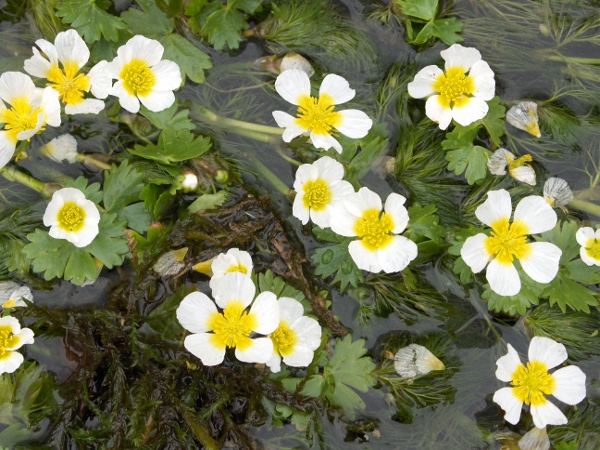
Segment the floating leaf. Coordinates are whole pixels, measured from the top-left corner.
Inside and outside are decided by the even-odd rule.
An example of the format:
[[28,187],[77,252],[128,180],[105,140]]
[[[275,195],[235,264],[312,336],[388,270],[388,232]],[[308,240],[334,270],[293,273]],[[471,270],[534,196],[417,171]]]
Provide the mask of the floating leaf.
[[317,248],[311,258],[312,261],[315,266],[315,275],[327,278],[335,273],[335,277],[332,281],[333,284],[340,282],[340,291],[344,292],[349,284],[356,288],[360,282],[365,281],[362,272],[356,265],[348,251],[348,244],[353,239],[345,238],[343,242],[332,246]]
[[205,80],[204,70],[211,68],[212,64],[210,60],[210,56],[203,52],[188,40],[184,37],[177,34],[169,34],[159,39],[159,42],[165,47],[164,58],[171,60],[178,64],[182,72],[194,82],[202,84]]
[[164,164],[170,164],[195,158],[200,156],[211,148],[211,140],[207,137],[201,136],[195,137],[190,131],[182,129],[178,130],[167,128],[161,134],[156,145],[150,144],[144,146],[136,144],[134,149],[128,149],[132,154]]
[[88,44],[98,41],[103,37],[107,40],[115,42],[119,40],[119,30],[125,29],[126,25],[121,19],[110,14],[99,7],[94,0],[64,0],[57,3],[57,7],[56,15],[62,19],[63,23],[72,25],[79,33]]
[[188,206],[188,211],[191,213],[196,213],[200,211],[209,210],[215,209],[224,204],[227,200],[228,196],[228,192],[224,190],[217,192],[213,194],[204,194],[199,196],[193,203]]
[[139,201],[141,192],[144,187],[143,179],[144,175],[129,165],[126,159],[118,166],[113,164],[110,171],[106,172],[103,189],[103,205],[107,212],[117,212],[126,206]]

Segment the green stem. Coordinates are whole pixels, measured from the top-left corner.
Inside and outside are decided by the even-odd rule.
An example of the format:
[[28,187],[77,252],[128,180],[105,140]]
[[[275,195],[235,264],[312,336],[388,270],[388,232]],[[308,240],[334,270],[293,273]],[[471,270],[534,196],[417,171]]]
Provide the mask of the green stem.
[[246,130],[269,135],[275,135],[280,136],[283,132],[282,128],[255,124],[228,118],[220,116],[204,107],[194,108],[196,113],[206,121],[220,127],[237,133],[240,130]]
[[586,212],[592,214],[597,217],[600,217],[600,205],[594,203],[579,199],[574,199],[569,202],[568,206],[578,210]]
[[261,175],[267,180],[278,190],[284,195],[287,196],[291,189],[285,184],[270,170],[256,158],[249,154],[245,155],[250,159],[252,163]]
[[600,65],[600,58],[591,58],[575,57],[559,55],[551,55],[546,58],[551,61],[565,62],[568,63],[575,63],[591,65]]
[[20,183],[41,194],[43,194],[45,189],[45,183],[42,182],[25,173],[18,170],[12,166],[6,166],[0,169],[0,174],[5,178],[11,181]]
[[110,170],[111,166],[110,165],[99,160],[91,155],[79,154],[75,157],[77,161],[102,170]]

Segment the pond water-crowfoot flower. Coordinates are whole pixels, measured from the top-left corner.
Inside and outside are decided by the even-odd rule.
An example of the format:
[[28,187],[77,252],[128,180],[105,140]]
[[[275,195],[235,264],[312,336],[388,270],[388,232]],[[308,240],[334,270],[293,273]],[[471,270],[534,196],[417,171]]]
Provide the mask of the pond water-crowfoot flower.
[[487,165],[490,172],[495,175],[505,175],[507,166],[508,168],[508,174],[517,180],[533,186],[536,185],[536,174],[532,167],[526,163],[533,161],[530,155],[524,155],[518,158],[511,152],[503,148],[498,148],[492,155],[489,160]]
[[77,247],[84,247],[88,245],[92,242],[99,232],[99,227],[100,215],[97,207],[94,202],[88,200],[80,190],[73,188],[64,188],[55,192],[44,213],[43,222],[45,226],[50,227],[49,235],[56,239],[66,239]]
[[24,359],[23,355],[15,351],[26,344],[30,344],[34,343],[34,334],[32,330],[28,328],[21,328],[19,321],[15,318],[10,316],[0,317],[0,374],[7,373],[12,373],[23,363]]
[[372,125],[372,121],[364,112],[352,109],[336,111],[334,106],[351,100],[355,95],[355,90],[349,88],[349,84],[343,77],[333,74],[329,74],[324,78],[320,87],[318,98],[312,97],[309,77],[305,72],[298,70],[286,70],[279,75],[275,83],[275,90],[287,101],[298,106],[297,118],[283,111],[274,111],[273,116],[279,126],[285,128],[282,137],[285,142],[289,142],[293,139],[305,133],[309,133],[311,141],[315,147],[326,150],[332,147],[341,154],[343,150],[341,145],[334,135],[334,129],[347,136],[356,139],[366,136]]
[[212,260],[211,267],[212,275],[209,284],[211,289],[214,290],[223,277],[228,273],[237,272],[250,276],[252,275],[253,263],[252,258],[248,252],[235,248],[231,248],[225,253],[220,254]]
[[581,245],[580,252],[580,256],[582,261],[589,266],[595,265],[600,267],[600,230],[595,230],[590,227],[581,227],[576,234],[576,240]]
[[11,281],[0,283],[0,306],[5,309],[10,308],[23,307],[27,306],[24,300],[33,301],[33,296],[31,290],[28,286],[23,286]]
[[293,186],[296,194],[293,204],[293,215],[305,224],[310,220],[321,228],[329,228],[332,220],[336,205],[346,197],[354,193],[354,189],[350,183],[342,179],[344,175],[344,165],[329,157],[325,156],[310,164],[303,164],[298,168]]
[[512,210],[510,194],[506,190],[488,191],[488,199],[476,209],[475,214],[480,221],[492,228],[491,235],[481,233],[467,238],[461,250],[461,256],[474,273],[481,272],[487,265],[486,278],[492,290],[501,296],[513,296],[519,293],[521,288],[521,281],[517,270],[513,263],[516,258],[527,275],[535,281],[541,283],[548,283],[553,280],[558,271],[558,266],[562,251],[554,244],[543,242],[528,243],[527,235],[539,233],[553,229],[557,222],[556,214],[550,205],[541,196],[528,196],[521,200],[515,210],[512,224],[510,221]]
[[415,98],[428,97],[426,104],[426,113],[429,118],[438,124],[440,129],[445,130],[453,119],[461,125],[466,126],[484,117],[488,113],[489,108],[486,102],[494,98],[495,88],[494,73],[486,62],[482,60],[480,52],[474,48],[464,47],[459,44],[455,44],[439,53],[445,61],[445,71],[434,65],[427,66],[417,73],[414,80],[407,85],[409,95]]
[[509,343],[507,354],[498,359],[497,364],[496,376],[500,381],[510,382],[513,387],[502,388],[494,393],[493,400],[506,412],[505,419],[512,424],[518,424],[523,404],[529,405],[531,414],[536,427],[541,429],[549,425],[560,425],[568,422],[564,414],[545,396],[550,395],[567,404],[574,405],[582,401],[586,397],[585,374],[577,367],[572,365],[561,368],[550,374],[549,370],[563,363],[568,357],[565,346],[549,338],[536,336],[530,342],[527,365],[522,364],[516,350]]
[[334,218],[331,222],[331,228],[334,232],[343,236],[358,238],[350,243],[348,249],[358,268],[376,273],[382,271],[389,273],[401,271],[417,256],[418,250],[417,245],[409,239],[400,235],[406,228],[409,219],[408,212],[404,205],[406,198],[396,193],[389,194],[382,212],[382,202],[380,196],[364,186],[357,192],[346,197],[336,208]]

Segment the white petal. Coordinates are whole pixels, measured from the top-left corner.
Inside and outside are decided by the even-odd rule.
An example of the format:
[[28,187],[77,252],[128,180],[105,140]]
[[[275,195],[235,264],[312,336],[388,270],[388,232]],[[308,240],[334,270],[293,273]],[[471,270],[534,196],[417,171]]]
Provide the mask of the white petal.
[[557,222],[557,217],[556,213],[547,201],[543,197],[534,195],[523,198],[516,207],[514,215],[514,221],[520,220],[526,223],[529,229],[528,234],[535,234],[550,230],[554,228]]
[[445,73],[438,67],[434,65],[430,65],[420,70],[416,75],[412,82],[408,83],[407,87],[409,95],[414,98],[423,98],[435,93],[433,86],[437,79]]
[[322,329],[318,322],[314,319],[304,316],[302,316],[293,321],[290,326],[291,329],[296,332],[296,336],[298,339],[298,344],[303,346],[312,351],[316,350],[320,346],[321,342]]
[[181,85],[182,80],[180,68],[175,62],[168,60],[162,60],[152,67],[152,71],[156,77],[156,84],[153,89],[159,91],[177,90]]
[[7,347],[7,350],[12,351],[16,350],[20,348],[24,345],[34,343],[34,334],[32,330],[28,328],[23,328],[17,333],[13,334],[19,338],[18,343],[12,347]]
[[468,103],[461,106],[454,106],[452,110],[452,118],[458,123],[463,126],[467,126],[478,120],[479,120],[485,117],[489,109],[488,104],[483,100],[476,97],[470,97]]
[[369,271],[373,273],[379,273],[382,269],[377,253],[369,250],[365,248],[360,240],[356,240],[349,243],[348,251],[359,269]]
[[508,382],[512,381],[512,376],[521,364],[520,358],[516,350],[509,344],[507,344],[508,353],[497,360],[496,365],[497,365],[497,369],[495,373],[496,377],[501,381]]
[[516,156],[504,148],[499,148],[491,155],[488,161],[487,165],[489,170],[491,174],[496,175],[506,175],[506,167],[508,164],[508,157],[514,160]]
[[266,363],[266,365],[270,368],[273,373],[277,373],[281,371],[281,363],[282,359],[280,355],[276,352],[274,351],[271,357]]
[[518,272],[512,263],[505,265],[498,262],[497,259],[493,259],[488,266],[486,273],[486,278],[489,283],[492,290],[499,295],[504,296],[513,296],[519,293],[521,288],[521,284]]
[[379,195],[366,187],[362,187],[356,194],[347,198],[344,203],[349,212],[358,218],[363,216],[364,212],[371,209],[382,210],[382,202]]
[[55,39],[55,46],[59,61],[64,64],[70,62],[75,62],[79,68],[83,67],[87,62],[90,56],[90,52],[87,46],[79,34],[73,28],[64,32],[59,32]]
[[325,180],[329,182],[333,181],[337,181],[342,179],[344,175],[344,166],[339,162],[332,158],[328,156],[323,156],[313,163],[312,166],[316,168],[317,170],[316,176]]
[[556,382],[556,388],[552,395],[561,401],[569,405],[575,405],[582,401],[586,395],[586,375],[582,370],[575,366],[570,366],[564,367],[554,372],[552,375]]
[[576,239],[579,244],[583,246],[587,244],[590,239],[595,239],[595,232],[593,228],[589,227],[583,227],[579,229],[578,230],[576,234]]
[[287,113],[280,111],[273,111],[273,116],[279,127],[285,128],[285,129],[282,135],[283,142],[291,142],[295,138],[299,136],[308,131],[308,130],[300,126],[295,123],[296,118]]
[[44,113],[39,113],[37,116],[37,122],[35,128],[19,132],[16,136],[18,140],[25,140],[29,139],[36,134],[37,134],[43,125],[44,124],[44,120],[46,117]]
[[356,215],[348,211],[348,205],[351,200],[356,198],[356,193],[349,195],[340,202],[333,206],[331,216],[336,219],[330,221],[330,228],[337,234],[349,237],[356,236],[356,232],[354,230],[355,223],[359,216]]
[[283,357],[283,361],[289,366],[296,367],[305,367],[309,365],[312,361],[314,357],[314,351],[301,345],[297,345],[294,349],[292,353]]
[[[220,254],[211,262],[211,269],[213,273],[213,277],[218,276],[222,277],[227,273],[231,271],[237,271],[250,275],[253,268],[253,263],[251,255],[248,252],[240,250],[237,248],[231,248],[225,253]],[[238,270],[242,268],[245,270]]]
[[52,66],[50,62],[45,58],[41,55],[37,48],[33,47],[32,49],[33,53],[32,57],[24,61],[24,70],[31,75],[37,77],[42,78],[46,78],[48,72]]
[[511,176],[517,180],[524,183],[534,186],[536,185],[536,174],[534,170],[531,166],[524,165],[524,166],[517,167],[513,169],[509,169]]
[[199,334],[193,334],[186,337],[184,341],[184,347],[192,354],[200,359],[205,366],[212,366],[217,365],[223,362],[226,350],[226,347],[215,347],[212,341],[212,334],[206,333],[201,333]]
[[23,97],[30,98],[36,90],[35,86],[29,76],[19,72],[5,72],[0,77],[0,98],[4,101],[12,105],[11,100],[16,97]]
[[43,39],[35,40],[35,43],[46,56],[51,64],[58,64],[58,54],[56,48],[53,44],[48,41]]
[[114,85],[110,91],[109,94],[117,97],[121,106],[126,110],[132,113],[137,113],[140,107],[140,103],[137,97],[128,93],[125,89],[121,80],[118,80]]
[[[141,35],[136,35],[125,44],[126,50],[122,47],[118,49],[118,54],[124,58],[127,63],[132,59],[140,59],[145,62],[150,67],[155,66],[162,59],[164,48],[157,40],[147,38]],[[126,58],[131,54],[131,59]]]
[[310,137],[313,145],[317,148],[327,150],[333,147],[340,155],[343,151],[341,144],[332,136],[328,134],[326,135],[322,135],[311,132]]
[[440,52],[440,54],[445,61],[445,71],[451,68],[460,67],[467,73],[476,62],[481,60],[481,54],[477,49],[469,47],[464,47],[459,44],[454,44],[447,49]]
[[347,136],[354,139],[365,137],[372,126],[373,122],[364,112],[357,110],[343,110],[338,112],[342,115],[343,119],[341,124],[335,127],[338,131]]
[[444,130],[448,127],[452,120],[452,109],[443,107],[439,102],[439,95],[432,95],[426,102],[426,114],[433,122],[437,123],[440,129]]
[[139,101],[149,110],[153,112],[159,112],[164,110],[170,107],[175,101],[175,97],[173,91],[153,91],[147,96],[139,96]]
[[211,299],[201,292],[194,292],[184,297],[176,311],[176,316],[180,324],[184,328],[192,333],[205,333],[212,330],[208,325],[208,321],[214,313],[218,313],[217,307]]
[[279,325],[280,319],[280,313],[279,304],[276,295],[271,292],[267,291],[260,293],[254,301],[250,310],[249,315],[254,315],[257,321],[257,325],[252,331],[265,335],[269,334],[276,330]]
[[24,357],[20,353],[16,352],[10,352],[8,356],[0,362],[0,374],[5,373],[12,373],[24,362]]
[[90,76],[91,90],[92,94],[97,98],[102,99],[106,98],[109,94],[112,88],[112,79],[110,75],[106,69],[107,61],[99,61],[88,73],[89,78]]
[[488,236],[482,233],[473,236],[466,239],[461,250],[461,256],[465,262],[471,269],[473,273],[478,273],[483,270],[490,260],[492,256],[488,252],[485,246],[485,242],[488,238]]
[[581,259],[586,265],[591,266],[593,265],[600,266],[600,259],[596,259],[591,257],[588,253],[585,247],[581,247],[580,250],[580,255]]
[[385,273],[391,273],[398,272],[407,267],[409,263],[417,257],[418,251],[417,245],[411,240],[403,236],[396,235],[388,246],[377,251],[377,255],[382,269]]
[[395,234],[401,233],[405,230],[409,220],[408,212],[404,204],[406,201],[405,197],[396,193],[390,193],[385,202],[384,211],[392,217],[394,223],[394,227],[391,232]]
[[302,198],[305,192],[298,192],[294,200],[292,208],[292,215],[301,221],[302,224],[305,225],[307,224],[310,218],[310,209],[305,207]]
[[304,311],[302,304],[298,301],[292,298],[286,297],[281,297],[279,300],[280,315],[280,319],[286,321],[290,324],[294,323],[294,321],[303,317]]
[[298,70],[286,70],[277,77],[275,84],[275,89],[281,96],[285,100],[295,105],[299,105],[299,97],[306,95],[310,96],[311,90],[310,81],[308,76],[305,72]]
[[483,223],[489,226],[501,219],[507,219],[509,220],[512,213],[512,205],[510,195],[507,190],[500,190],[487,192],[488,197],[485,202],[478,207],[475,212],[476,217]]
[[528,357],[529,361],[539,361],[545,364],[549,370],[557,366],[566,360],[568,356],[564,345],[546,337],[534,336],[531,341],[528,352]]
[[496,391],[493,397],[493,401],[499,405],[505,412],[504,419],[514,425],[518,423],[520,418],[523,403],[514,395],[513,388],[506,387]]
[[61,125],[61,111],[59,99],[59,93],[50,87],[45,87],[43,91],[41,99],[41,105],[43,109],[45,116],[44,122],[49,125],[55,127]]
[[548,400],[542,405],[531,405],[530,410],[534,423],[537,428],[543,428],[549,425],[561,425],[569,423],[566,417],[558,407]]
[[559,247],[553,244],[544,242],[535,242],[527,245],[531,252],[526,259],[519,259],[522,267],[526,274],[535,281],[542,283],[548,283],[554,279],[559,269],[559,263],[562,253]]
[[475,85],[475,91],[473,95],[481,100],[488,101],[494,97],[495,93],[495,85],[494,74],[486,61],[477,61],[471,68],[468,76],[472,77]]
[[258,338],[252,339],[252,345],[244,350],[243,351],[238,348],[235,349],[236,358],[240,361],[250,363],[267,363],[271,358],[274,352],[273,344],[270,338],[267,337],[263,338]]
[[217,305],[223,309],[225,309],[230,302],[241,302],[245,307],[249,306],[254,298],[256,288],[249,275],[238,272],[229,272],[231,273],[226,273],[213,291],[213,296]]
[[65,105],[65,113],[73,115],[74,114],[97,114],[104,109],[105,105],[104,101],[95,99],[84,99],[83,102],[73,106],[69,105]]
[[0,168],[3,168],[13,158],[14,152],[16,148],[16,144],[12,140],[8,138],[8,133],[4,131],[0,131]]
[[340,76],[335,74],[329,74],[324,78],[319,91],[319,96],[326,94],[333,98],[333,104],[336,105],[344,103],[355,97],[355,90],[351,89],[347,80]]

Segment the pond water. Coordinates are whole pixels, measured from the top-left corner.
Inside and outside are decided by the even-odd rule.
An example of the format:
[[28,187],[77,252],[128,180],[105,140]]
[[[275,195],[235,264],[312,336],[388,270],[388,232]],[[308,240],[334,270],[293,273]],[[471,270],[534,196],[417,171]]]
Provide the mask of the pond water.
[[[172,116],[127,113],[113,97],[99,115],[63,116],[63,123],[33,137],[14,167],[43,182],[65,185],[71,177],[102,184],[107,174],[89,164],[52,162],[39,148],[66,132],[77,137],[79,153],[92,155],[115,171],[126,161],[140,175],[139,183],[118,185],[139,192],[146,183],[156,187],[136,213],[127,213],[128,227],[148,239],[133,236],[112,269],[103,267],[94,283],[70,282],[22,268],[35,256],[0,260],[0,275],[32,286],[34,304],[13,314],[35,332],[35,344],[26,346],[26,364],[37,361],[39,385],[3,374],[5,386],[23,385],[14,398],[0,397],[0,448],[125,448],[516,449],[518,437],[533,428],[532,416],[525,410],[518,425],[510,425],[491,396],[507,384],[495,378],[496,362],[511,344],[525,358],[533,335],[547,336],[564,343],[571,359],[586,375],[587,398],[576,406],[560,405],[570,423],[547,428],[553,449],[600,449],[600,344],[596,266],[550,294],[523,282],[526,293],[513,298],[517,309],[502,311],[502,300],[486,286],[485,276],[457,266],[457,247],[481,225],[474,213],[490,190],[507,189],[516,200],[541,193],[548,177],[565,178],[576,197],[568,207],[555,210],[563,227],[596,226],[599,218],[600,94],[600,4],[593,0],[474,0],[440,1],[435,19],[463,24],[450,33],[447,22],[435,24],[439,32],[462,37],[461,45],[477,48],[494,73],[501,115],[473,135],[471,151],[493,151],[501,145],[519,156],[530,154],[538,183],[532,187],[507,176],[480,175],[474,161],[452,162],[447,156],[459,148],[443,145],[454,125],[444,131],[426,117],[425,100],[409,98],[405,87],[425,65],[444,65],[439,53],[450,46],[438,38],[414,43],[427,20],[401,13],[405,4],[431,8],[438,1],[384,2],[364,0],[327,2],[275,1],[231,0],[249,31],[234,51],[216,50],[197,34],[186,4],[202,9],[205,2],[69,0],[74,12],[87,7],[125,20],[113,41],[102,38],[92,48],[92,62],[107,59],[138,30],[184,36],[209,57],[202,83],[189,76],[175,97],[193,133],[211,138],[212,148],[200,156],[164,164],[139,155],[177,121]],[[305,310],[320,320],[325,338],[311,366],[273,374],[263,365],[241,363],[230,353],[223,364],[207,368],[183,347],[184,332],[174,314],[184,296],[197,290],[210,296],[209,278],[191,267],[236,246],[251,253],[260,290],[281,290],[302,300]],[[366,186],[385,199],[392,191],[406,196],[411,218],[406,235],[419,243],[419,257],[400,273],[372,274],[355,269],[341,273],[350,256],[329,271],[322,249],[340,242],[293,217],[291,190],[298,165],[312,162],[325,154],[343,161],[355,188]],[[314,66],[313,93],[327,73],[341,74],[357,92],[349,107],[365,111],[374,121],[373,131],[362,142],[340,137],[345,153],[321,152],[301,138],[286,144],[274,130],[273,110],[293,112],[272,87],[276,75],[262,58],[293,51],[303,54]],[[0,2],[1,72],[21,70],[36,40],[67,28],[54,13],[60,2]],[[6,177],[0,179],[2,252],[20,254],[41,220],[47,199]],[[446,367],[413,380],[400,378],[392,368],[395,351],[414,342],[430,349]],[[503,112],[521,100],[537,101],[542,135],[538,139],[503,122]],[[179,269],[165,277],[153,266],[162,254],[185,247],[189,249]],[[192,214],[187,207],[200,195],[226,193],[223,200]],[[200,178],[200,192],[184,193],[180,186],[183,169],[194,171]],[[292,12],[321,5],[321,17],[300,11],[307,25],[292,23]],[[545,238],[563,243],[577,261],[579,246],[556,234]],[[162,224],[151,239],[150,222]],[[572,261],[561,261],[567,279]],[[180,134],[169,145],[186,145]],[[131,8],[146,16],[126,16]],[[34,407],[18,399],[31,396]],[[350,284],[333,281],[336,274]]]

